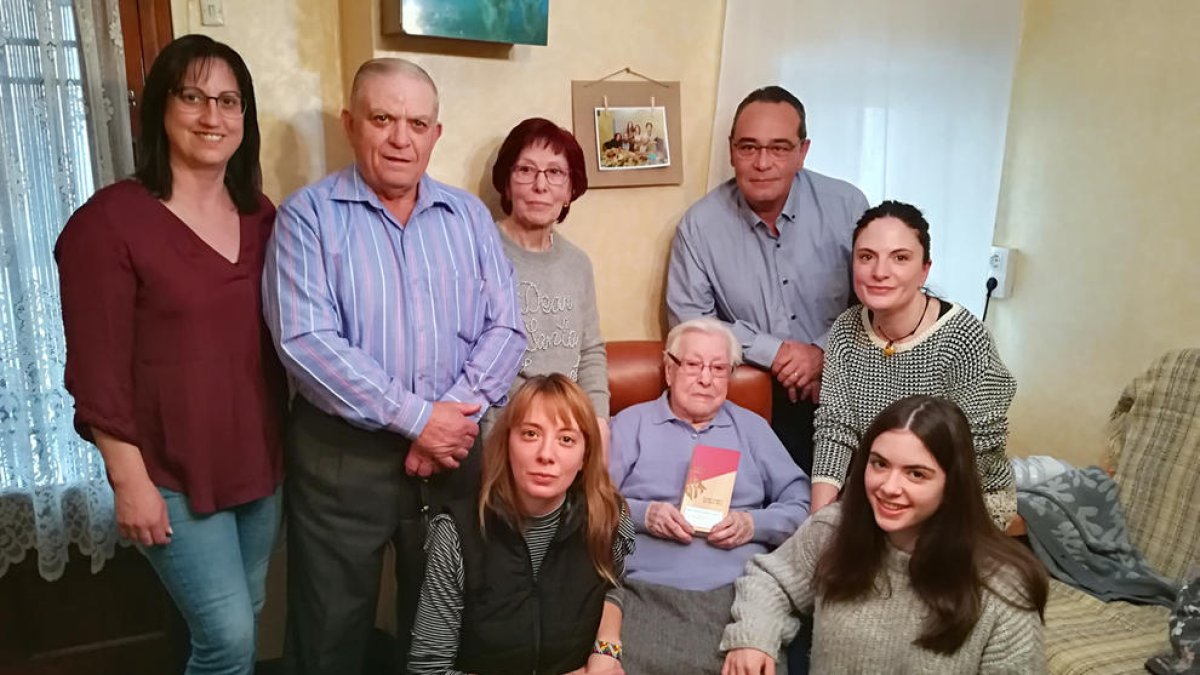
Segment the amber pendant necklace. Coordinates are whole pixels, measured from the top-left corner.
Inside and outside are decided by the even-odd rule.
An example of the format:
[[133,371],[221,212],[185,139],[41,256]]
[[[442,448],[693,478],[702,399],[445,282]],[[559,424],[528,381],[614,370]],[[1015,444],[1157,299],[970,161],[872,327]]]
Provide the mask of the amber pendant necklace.
[[916,325],[908,334],[900,338],[893,339],[886,334],[879,325],[876,326],[876,331],[887,341],[883,349],[883,353],[885,357],[891,357],[896,353],[895,344],[896,342],[905,340],[914,335],[922,323],[927,312],[931,297],[927,293],[925,296],[925,305]]

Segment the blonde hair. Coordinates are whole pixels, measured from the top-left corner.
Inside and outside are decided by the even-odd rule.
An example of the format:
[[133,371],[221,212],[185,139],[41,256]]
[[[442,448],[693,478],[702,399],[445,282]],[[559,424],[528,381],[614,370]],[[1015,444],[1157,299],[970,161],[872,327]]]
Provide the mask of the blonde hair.
[[578,385],[561,373],[530,377],[512,396],[484,444],[482,480],[478,514],[481,530],[485,527],[487,512],[491,512],[517,531],[522,531],[525,517],[519,506],[516,483],[512,474],[509,455],[510,429],[525,420],[534,406],[540,406],[549,417],[576,425],[584,436],[584,464],[569,490],[581,500],[586,514],[585,542],[596,572],[609,583],[618,585],[612,554],[613,542],[625,503],[610,479],[602,447],[602,437],[594,409],[587,395]]

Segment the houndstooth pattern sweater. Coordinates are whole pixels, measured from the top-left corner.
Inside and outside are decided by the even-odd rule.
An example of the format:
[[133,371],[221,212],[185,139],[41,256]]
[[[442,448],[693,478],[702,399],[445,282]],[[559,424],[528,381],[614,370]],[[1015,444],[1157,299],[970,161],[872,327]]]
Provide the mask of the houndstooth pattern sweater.
[[1014,478],[1005,450],[1007,435],[1007,412],[1016,390],[1016,382],[1002,361],[985,326],[960,305],[951,304],[949,310],[914,340],[895,346],[893,356],[883,354],[887,342],[872,330],[866,307],[852,307],[841,314],[832,326],[827,344],[818,411],[815,424],[813,482],[826,482],[841,487],[862,434],[883,408],[906,396],[920,394],[940,396],[950,399],[962,409],[970,424],[982,488],[986,492],[1005,492],[1014,490]]
[[1037,612],[1023,610],[1009,603],[1026,603],[1027,597],[1014,570],[1003,568],[990,571],[982,596],[980,615],[971,633],[953,655],[941,655],[912,644],[922,632],[929,610],[910,584],[907,567],[912,556],[889,545],[884,567],[876,584],[878,591],[866,597],[844,602],[826,603],[813,591],[813,574],[818,561],[841,521],[841,505],[836,503],[819,511],[776,551],[754,557],[736,583],[736,597],[731,610],[733,621],[725,629],[719,649],[753,648],[765,652],[777,661],[783,645],[789,643],[799,627],[798,612],[813,614],[813,643],[810,668],[815,673],[861,673],[1038,675],[1046,672],[1042,624]]

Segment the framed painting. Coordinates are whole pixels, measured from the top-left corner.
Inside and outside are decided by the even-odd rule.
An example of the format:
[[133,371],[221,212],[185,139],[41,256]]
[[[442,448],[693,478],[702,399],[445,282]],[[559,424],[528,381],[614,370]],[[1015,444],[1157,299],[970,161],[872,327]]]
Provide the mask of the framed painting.
[[549,0],[383,0],[381,22],[385,33],[512,44],[547,45]]

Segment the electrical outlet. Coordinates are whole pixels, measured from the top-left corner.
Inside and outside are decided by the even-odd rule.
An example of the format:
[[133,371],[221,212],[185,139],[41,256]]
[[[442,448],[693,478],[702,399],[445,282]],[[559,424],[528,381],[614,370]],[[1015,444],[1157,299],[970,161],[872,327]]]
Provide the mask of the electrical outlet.
[[205,26],[225,26],[225,21],[223,11],[223,0],[200,0],[201,18],[201,24]]
[[1012,294],[1012,272],[1015,250],[1005,247],[992,246],[988,262],[987,276],[996,279],[997,285],[991,294],[991,298],[1000,299],[1008,297]]

